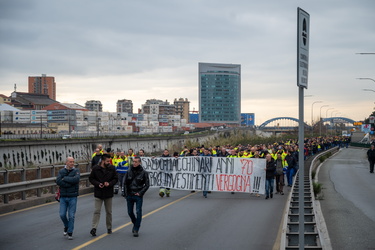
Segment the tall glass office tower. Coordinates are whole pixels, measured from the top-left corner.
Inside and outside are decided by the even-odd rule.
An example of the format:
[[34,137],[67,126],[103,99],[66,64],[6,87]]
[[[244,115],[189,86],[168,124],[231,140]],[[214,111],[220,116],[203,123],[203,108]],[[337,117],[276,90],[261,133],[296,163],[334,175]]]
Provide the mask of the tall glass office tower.
[[237,64],[227,64],[205,63],[199,63],[199,121],[204,122],[217,123],[240,124],[241,120],[241,65]]

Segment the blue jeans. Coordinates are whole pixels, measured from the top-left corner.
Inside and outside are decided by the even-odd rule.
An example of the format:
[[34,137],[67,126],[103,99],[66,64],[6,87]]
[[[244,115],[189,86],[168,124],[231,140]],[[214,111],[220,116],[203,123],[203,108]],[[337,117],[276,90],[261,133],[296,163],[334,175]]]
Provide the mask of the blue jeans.
[[[132,195],[126,197],[127,202],[128,214],[134,226],[132,230],[139,231],[142,219],[142,211],[143,197]],[[136,215],[138,216],[135,216],[134,211],[134,203],[136,206]]]
[[290,169],[288,168],[286,173],[287,175],[287,177],[288,185],[292,186],[293,182],[293,178],[295,170],[294,168],[290,168]]
[[265,190],[266,188],[266,196],[270,196],[268,195],[273,194],[274,178],[267,178],[266,181],[265,185],[266,184]]
[[59,210],[60,217],[63,223],[65,228],[67,228],[67,232],[69,233],[73,233],[74,228],[74,224],[76,209],[77,201],[77,197],[61,197],[60,200],[60,212]]

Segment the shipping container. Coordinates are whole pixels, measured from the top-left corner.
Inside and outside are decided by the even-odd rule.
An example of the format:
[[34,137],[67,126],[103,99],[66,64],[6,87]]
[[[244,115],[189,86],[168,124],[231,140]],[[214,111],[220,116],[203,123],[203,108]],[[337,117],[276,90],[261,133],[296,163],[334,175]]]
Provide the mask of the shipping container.
[[13,115],[16,116],[21,116],[19,115],[23,116],[21,115],[26,116],[26,115],[30,116],[30,111],[13,111]]
[[88,126],[88,122],[86,121],[79,121],[77,120],[76,122],[77,126]]
[[30,117],[22,117],[17,116],[13,117],[13,122],[28,122],[32,121],[30,119]]
[[158,120],[160,121],[159,122],[167,123],[170,121],[168,119],[162,118]]
[[153,127],[158,126],[159,126],[159,122],[157,121],[149,121],[149,125]]
[[95,126],[88,126],[87,129],[87,131],[93,132],[97,131],[97,127]]
[[48,110],[47,113],[47,115],[65,115],[67,114],[67,110]]
[[32,110],[31,113],[31,115],[43,115],[47,116],[47,110]]

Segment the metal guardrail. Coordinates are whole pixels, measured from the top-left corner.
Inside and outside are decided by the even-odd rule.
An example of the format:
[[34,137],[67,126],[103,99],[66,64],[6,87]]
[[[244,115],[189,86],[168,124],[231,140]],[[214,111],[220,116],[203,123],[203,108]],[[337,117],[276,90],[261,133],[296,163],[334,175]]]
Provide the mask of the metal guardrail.
[[[3,195],[3,200],[4,204],[9,204],[9,195],[15,193],[21,193],[21,199],[26,201],[26,191],[33,190],[37,190],[37,197],[41,197],[43,188],[51,188],[51,193],[55,193],[56,189],[56,178],[55,176],[56,170],[60,169],[65,165],[59,165],[55,166],[51,166],[41,167],[30,169],[24,168],[20,169],[8,170],[1,170],[0,174],[3,174],[4,184],[0,184],[0,195]],[[86,166],[86,172],[80,173],[80,182],[85,182],[87,188],[90,184],[88,179],[90,172],[90,165],[87,163],[82,163],[75,166],[79,168],[80,165]],[[9,183],[9,174],[12,172],[19,172],[21,176],[21,181],[17,182]],[[32,180],[26,181],[26,171],[36,171],[36,179]],[[49,174],[53,177],[42,178],[42,169],[50,169],[51,173]]]
[[[56,184],[56,177],[49,177],[51,178],[47,178],[32,180],[30,181],[18,182],[7,184],[0,185],[0,195],[5,195],[18,192],[22,192],[24,191],[37,189],[49,187],[57,185]],[[80,176],[80,181],[84,181],[88,180],[90,173],[81,173]]]
[[299,187],[299,176],[298,172],[296,173],[292,188],[288,198],[289,201],[286,207],[286,211],[284,215],[283,232],[280,249],[290,250],[293,249],[301,249],[299,245],[299,226],[300,220],[298,212],[299,212],[299,188],[303,188],[305,193],[304,202],[304,210],[305,212],[303,220],[305,231],[304,237],[305,241],[304,249],[325,249],[325,245],[323,241],[324,237],[321,236],[320,224],[317,221],[317,214],[314,209],[315,205],[315,200],[312,182],[311,174],[321,162],[320,161],[320,157],[330,153],[336,152],[339,148],[335,147],[322,152],[315,156],[311,163],[308,167],[309,171],[305,170],[304,183],[304,187]]

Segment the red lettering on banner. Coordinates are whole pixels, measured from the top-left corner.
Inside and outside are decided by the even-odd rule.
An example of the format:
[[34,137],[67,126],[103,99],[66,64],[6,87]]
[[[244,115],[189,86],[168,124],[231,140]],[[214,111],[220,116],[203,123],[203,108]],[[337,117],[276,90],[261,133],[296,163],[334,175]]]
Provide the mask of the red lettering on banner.
[[253,161],[248,159],[241,159],[240,161],[242,165],[242,172],[243,176],[246,168],[246,173],[247,175],[251,175],[253,172]]
[[229,175],[221,174],[216,176],[217,191],[229,191],[234,192],[232,191],[243,192],[250,191],[250,176],[234,175]]

